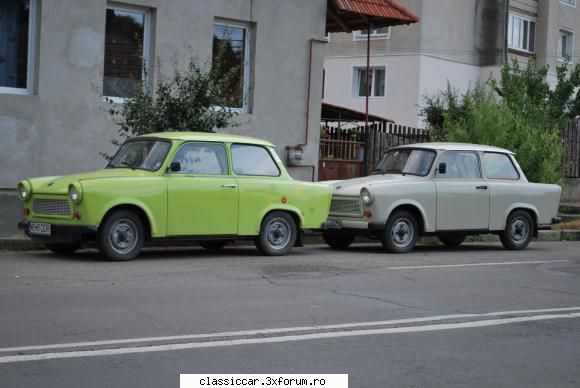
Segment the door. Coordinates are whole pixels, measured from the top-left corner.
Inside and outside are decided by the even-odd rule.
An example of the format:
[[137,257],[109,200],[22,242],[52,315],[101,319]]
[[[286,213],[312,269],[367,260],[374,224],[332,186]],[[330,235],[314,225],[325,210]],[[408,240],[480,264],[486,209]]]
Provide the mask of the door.
[[434,180],[436,186],[437,200],[436,227],[437,231],[454,230],[487,230],[489,226],[490,196],[489,186],[482,178],[479,157],[477,153],[468,151],[448,151],[440,158],[439,163],[446,163],[446,170],[445,174],[436,173]]
[[168,192],[168,217],[167,236],[192,236],[237,235],[238,213],[238,187],[235,179],[231,176],[228,161],[226,145],[217,143],[189,142],[182,145],[178,150],[172,162],[173,171],[168,171],[166,177]]

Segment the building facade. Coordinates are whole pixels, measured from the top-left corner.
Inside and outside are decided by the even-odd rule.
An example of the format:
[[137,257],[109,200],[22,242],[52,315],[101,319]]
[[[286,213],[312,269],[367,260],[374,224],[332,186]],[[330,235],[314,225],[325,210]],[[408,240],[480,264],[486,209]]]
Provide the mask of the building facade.
[[[580,51],[578,40],[574,38],[575,31],[580,31],[580,12],[576,7],[576,0],[437,0],[401,0],[401,4],[422,18],[419,24],[371,30],[371,59],[369,113],[390,118],[403,125],[424,127],[425,123],[419,112],[423,97],[445,89],[449,82],[459,93],[499,75],[501,67],[508,57],[518,58],[523,65],[531,58],[535,59],[537,66],[550,65],[549,81],[554,81],[556,65],[566,60],[577,64]],[[350,34],[330,34],[324,61],[324,102],[365,111],[365,93],[367,33],[363,31]]]
[[[144,82],[152,88],[159,77],[171,75],[175,67],[183,70],[192,56],[201,62],[211,61],[214,41],[226,41],[233,52],[234,64],[240,66],[240,98],[235,107],[239,109],[238,126],[219,131],[258,137],[272,141],[283,160],[288,145],[306,144],[303,164],[316,166],[318,157],[318,131],[311,130],[306,138],[307,128],[318,128],[320,118],[323,45],[315,45],[310,55],[311,40],[324,38],[327,0],[129,0],[121,2],[102,0],[9,0],[0,2],[0,179],[1,211],[11,216],[0,218],[0,232],[13,229],[19,207],[14,189],[18,180],[33,176],[60,175],[102,168],[106,162],[100,154],[115,152],[111,140],[117,136],[117,128],[107,111],[106,97],[119,103]],[[307,168],[290,168],[290,173],[299,179],[310,180],[314,173]],[[309,79],[311,95],[307,98]]]

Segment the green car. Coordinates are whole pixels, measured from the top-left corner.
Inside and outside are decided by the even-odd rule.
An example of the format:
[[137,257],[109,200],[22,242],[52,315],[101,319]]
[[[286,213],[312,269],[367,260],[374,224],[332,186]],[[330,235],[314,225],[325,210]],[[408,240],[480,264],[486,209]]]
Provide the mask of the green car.
[[25,219],[18,224],[32,240],[45,243],[48,249],[58,253],[73,253],[85,242],[96,242],[102,255],[112,260],[130,260],[139,254],[145,242],[156,241],[194,240],[207,249],[219,249],[236,239],[253,239],[258,249],[265,255],[283,255],[289,253],[293,246],[299,245],[302,231],[323,228],[330,207],[331,189],[329,185],[296,181],[289,176],[271,143],[257,139],[233,135],[187,132],[171,133],[167,132],[139,136],[125,142],[104,170],[61,177],[45,177],[22,180],[18,185],[18,193],[24,204]]

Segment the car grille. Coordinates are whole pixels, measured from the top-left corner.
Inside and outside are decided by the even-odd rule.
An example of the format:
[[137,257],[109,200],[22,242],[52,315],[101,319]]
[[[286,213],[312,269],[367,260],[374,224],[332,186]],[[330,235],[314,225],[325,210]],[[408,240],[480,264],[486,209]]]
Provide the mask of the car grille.
[[70,216],[70,205],[68,200],[60,200],[38,199],[34,199],[32,208],[34,213],[39,214],[47,215],[64,216]]
[[337,214],[353,216],[360,216],[362,212],[362,208],[360,199],[336,199],[332,198],[330,209],[330,214]]

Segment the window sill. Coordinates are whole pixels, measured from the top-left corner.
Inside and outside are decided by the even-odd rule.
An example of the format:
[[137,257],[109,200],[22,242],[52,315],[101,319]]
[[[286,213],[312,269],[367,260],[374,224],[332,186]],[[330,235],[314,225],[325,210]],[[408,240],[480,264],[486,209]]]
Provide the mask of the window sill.
[[508,48],[508,53],[518,55],[530,58],[535,58],[537,53],[528,51],[522,49],[512,48]]
[[29,89],[16,88],[8,87],[1,87],[0,85],[0,94],[13,95],[25,95],[23,96],[30,95],[34,95],[33,91]]

